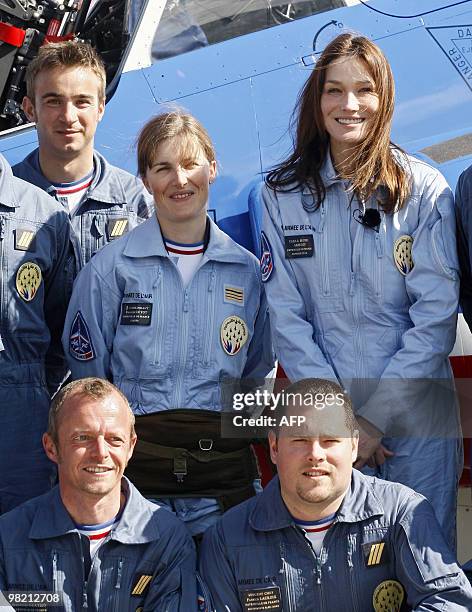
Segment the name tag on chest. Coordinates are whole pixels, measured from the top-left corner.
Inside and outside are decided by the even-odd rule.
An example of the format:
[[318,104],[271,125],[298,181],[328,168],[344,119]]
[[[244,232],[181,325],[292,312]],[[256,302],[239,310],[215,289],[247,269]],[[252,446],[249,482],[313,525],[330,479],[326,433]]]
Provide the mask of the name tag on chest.
[[241,593],[241,601],[244,612],[261,612],[265,611],[278,612],[283,612],[282,607],[281,596],[279,587],[270,587],[266,588],[246,590]]
[[304,235],[285,236],[285,259],[305,258],[312,257],[314,253],[314,244],[313,235],[309,234]]
[[125,325],[150,326],[151,321],[153,303],[132,303],[126,302],[122,304],[120,324]]

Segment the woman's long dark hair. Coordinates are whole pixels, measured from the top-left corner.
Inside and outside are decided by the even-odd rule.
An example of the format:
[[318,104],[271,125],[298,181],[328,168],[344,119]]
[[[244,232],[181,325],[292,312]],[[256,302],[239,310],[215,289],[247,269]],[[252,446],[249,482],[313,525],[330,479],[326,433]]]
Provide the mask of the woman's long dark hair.
[[372,120],[372,125],[364,141],[355,147],[349,163],[350,170],[342,176],[351,181],[352,189],[358,197],[366,200],[375,193],[382,194],[378,204],[388,214],[403,207],[410,193],[411,187],[410,176],[405,163],[401,163],[394,150],[402,151],[390,141],[395,92],[393,76],[388,62],[380,49],[366,37],[345,33],[336,37],[325,49],[319,58],[311,75],[300,92],[291,121],[292,132],[296,134],[293,145],[293,153],[270,171],[266,179],[267,184],[276,191],[291,191],[307,186],[312,192],[317,209],[325,198],[325,189],[320,173],[329,149],[329,136],[325,129],[321,108],[321,99],[328,67],[332,62],[352,58],[360,60],[366,65],[374,82],[379,104],[378,109]]

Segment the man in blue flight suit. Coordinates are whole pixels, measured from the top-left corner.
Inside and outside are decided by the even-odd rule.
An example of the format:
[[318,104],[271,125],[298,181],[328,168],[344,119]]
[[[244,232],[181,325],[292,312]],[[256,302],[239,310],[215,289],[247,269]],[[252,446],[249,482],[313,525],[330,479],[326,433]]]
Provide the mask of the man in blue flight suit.
[[48,387],[56,372],[57,363],[52,360],[63,353],[60,341],[69,297],[66,279],[67,270],[72,260],[70,244],[70,225],[64,209],[40,190],[13,176],[10,167],[0,154],[0,404],[0,514],[36,495],[42,494],[51,487],[55,472],[53,464],[45,457],[40,440],[46,426],[50,399]]
[[70,216],[80,269],[103,245],[120,237],[152,214],[152,200],[145,190],[140,179],[108,163],[105,158],[93,149],[95,132],[105,110],[105,96],[106,76],[103,62],[91,46],[83,42],[67,41],[44,45],[27,69],[27,95],[23,101],[23,109],[29,119],[36,123],[39,147],[13,168],[14,175],[37,185],[62,203]]
[[307,379],[290,386],[281,397],[282,414],[274,411],[274,428],[269,434],[271,457],[279,473],[261,494],[228,511],[216,526],[210,528],[204,536],[201,553],[201,574],[208,587],[216,612],[225,612],[274,610],[292,612],[372,610],[394,612],[406,610],[430,610],[467,611],[472,609],[472,589],[446,544],[431,506],[423,496],[402,485],[363,475],[351,467],[357,456],[358,434],[350,400],[337,384],[319,379]]
[[123,473],[136,443],[133,414],[126,399],[110,382],[89,378],[70,383],[57,394],[51,405],[48,430],[43,439],[46,454],[58,465],[59,484],[51,491],[26,503],[0,518],[0,588],[8,601],[12,603],[23,601],[17,591],[41,597],[47,592],[48,609],[59,609],[65,612],[76,612],[85,608],[99,612],[120,611],[188,612],[196,608],[195,548],[191,539],[182,523],[166,510],[144,499]]

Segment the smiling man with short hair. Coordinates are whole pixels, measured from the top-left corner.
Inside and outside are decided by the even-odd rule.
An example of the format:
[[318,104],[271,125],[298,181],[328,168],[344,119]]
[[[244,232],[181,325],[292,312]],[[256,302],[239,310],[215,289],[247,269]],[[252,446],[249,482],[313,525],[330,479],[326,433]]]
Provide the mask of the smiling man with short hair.
[[[472,592],[468,582],[447,546],[431,506],[424,497],[402,485],[366,476],[351,467],[357,456],[358,436],[350,399],[337,384],[322,379],[307,379],[290,386],[282,396],[283,416],[293,416],[298,424],[289,427],[278,412],[274,412],[276,425],[269,435],[270,453],[278,473],[261,494],[228,511],[216,526],[206,531],[201,550],[201,575],[208,585],[215,612],[235,612],[268,610],[294,612],[369,610],[395,612],[402,610],[442,610],[467,612],[472,609]],[[326,398],[320,407],[319,396]]]
[[59,484],[53,490],[22,505],[0,518],[0,590],[9,594],[21,591],[48,593],[50,597],[59,597],[59,608],[65,612],[74,612],[86,608],[99,612],[120,611],[178,611],[187,612],[196,606],[195,552],[193,543],[183,524],[170,513],[143,498],[137,490],[123,475],[135,445],[134,416],[125,397],[109,382],[95,378],[73,381],[57,394],[51,406],[48,430],[42,439],[47,456],[58,465]]
[[152,200],[146,192],[140,179],[112,165],[94,149],[94,136],[105,110],[106,73],[103,61],[88,43],[75,40],[45,44],[27,67],[27,94],[23,101],[23,109],[29,120],[36,123],[39,147],[12,168],[15,175],[38,186],[62,203],[69,214],[75,240],[79,270],[104,245],[123,235],[152,214],[153,209]]

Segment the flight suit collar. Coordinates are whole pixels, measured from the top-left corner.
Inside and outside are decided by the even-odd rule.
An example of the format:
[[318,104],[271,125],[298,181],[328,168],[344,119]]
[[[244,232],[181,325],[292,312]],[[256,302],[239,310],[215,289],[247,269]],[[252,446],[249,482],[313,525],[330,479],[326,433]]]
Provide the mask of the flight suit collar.
[[93,157],[94,161],[94,177],[90,186],[87,197],[96,201],[104,203],[123,206],[127,199],[126,194],[118,173],[112,165],[98,152],[94,151]]
[[[128,240],[123,252],[125,256],[136,258],[142,258],[156,256],[165,257],[169,257],[164,242],[159,224],[155,214],[150,219],[143,223],[129,234]],[[209,238],[207,247],[204,256],[206,260],[210,260],[234,263],[247,263],[247,258],[242,250],[234,245],[233,241],[223,232],[218,227],[209,217],[208,219],[209,227]]]
[[[368,478],[356,470],[353,470],[350,486],[336,515],[335,522],[341,522],[356,523],[384,513],[384,508],[379,500],[372,491]],[[271,531],[293,526],[295,522],[285,505],[281,496],[279,478],[275,476],[260,495],[258,495],[249,517],[250,526],[257,531]]]
[[[117,526],[113,528],[109,538],[127,544],[137,544],[150,542],[159,539],[159,534],[155,521],[151,521],[153,512],[152,508],[127,479],[123,477],[123,487],[127,493],[127,501]],[[33,518],[29,534],[30,539],[37,540],[59,537],[69,533],[76,533],[77,529],[74,522],[67,511],[61,499],[59,486],[57,486],[38,500],[38,506]]]
[[[98,152],[94,150],[93,157],[94,175],[90,186],[87,193],[87,198],[107,204],[115,204],[123,206],[126,201],[126,195],[118,173],[114,171],[114,167]],[[44,176],[40,168],[39,161],[39,147],[33,151],[25,158],[24,162],[28,167],[28,173],[35,177],[33,183],[54,197],[58,189]]]
[[13,176],[11,168],[3,156],[0,153],[0,203],[11,208],[15,208],[19,206],[19,203],[16,197],[13,185]]
[[320,175],[324,185],[326,189],[330,187],[336,183],[342,181],[342,180],[338,175],[333,165],[331,157],[329,150],[328,150],[323,164],[320,170]]

